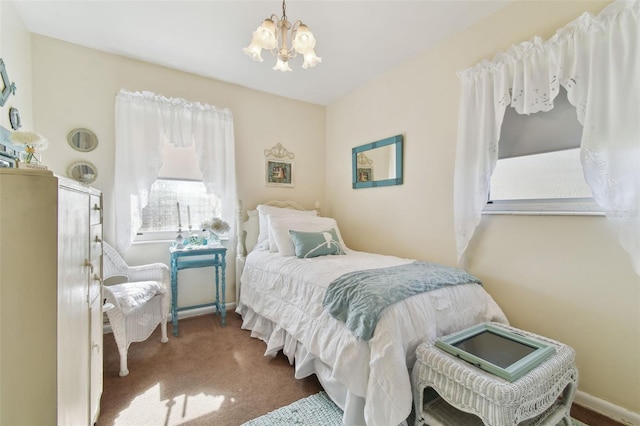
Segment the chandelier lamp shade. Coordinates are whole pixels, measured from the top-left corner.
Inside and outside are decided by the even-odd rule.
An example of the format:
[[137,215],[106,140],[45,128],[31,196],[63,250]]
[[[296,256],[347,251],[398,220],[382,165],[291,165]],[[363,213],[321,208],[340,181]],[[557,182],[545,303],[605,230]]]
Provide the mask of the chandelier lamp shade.
[[[262,48],[270,51],[277,59],[273,70],[279,70],[283,72],[292,71],[289,65],[289,60],[296,57],[299,53],[304,59],[302,68],[307,69],[320,63],[322,59],[315,54],[316,39],[308,27],[299,20],[292,25],[287,18],[285,1],[283,0],[282,7],[282,17],[278,18],[275,14],[263,21],[253,34],[250,45],[244,48],[243,52],[254,60],[263,63]],[[291,48],[288,43],[289,38],[291,42]]]

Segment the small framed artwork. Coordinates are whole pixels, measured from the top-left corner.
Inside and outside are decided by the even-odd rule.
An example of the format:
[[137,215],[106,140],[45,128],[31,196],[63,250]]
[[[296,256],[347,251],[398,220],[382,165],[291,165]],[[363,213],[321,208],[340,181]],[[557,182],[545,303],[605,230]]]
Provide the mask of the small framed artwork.
[[373,169],[369,167],[359,167],[357,170],[357,182],[369,182],[373,181]]
[[279,186],[292,187],[294,186],[293,177],[293,162],[290,161],[266,159],[266,184],[270,186]]
[[278,144],[264,151],[265,159],[265,184],[268,186],[294,187],[293,175],[294,173],[293,160],[295,156],[279,143]]

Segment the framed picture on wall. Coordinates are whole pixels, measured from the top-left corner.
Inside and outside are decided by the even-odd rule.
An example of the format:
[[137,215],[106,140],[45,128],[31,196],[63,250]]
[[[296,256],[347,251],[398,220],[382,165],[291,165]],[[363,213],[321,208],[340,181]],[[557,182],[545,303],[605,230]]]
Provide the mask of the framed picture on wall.
[[279,143],[278,144],[269,149],[264,150],[265,160],[265,184],[268,186],[294,187],[294,169],[293,160],[295,156],[292,152],[290,152]]
[[279,186],[292,187],[294,186],[293,175],[293,161],[266,159],[266,185],[271,186]]

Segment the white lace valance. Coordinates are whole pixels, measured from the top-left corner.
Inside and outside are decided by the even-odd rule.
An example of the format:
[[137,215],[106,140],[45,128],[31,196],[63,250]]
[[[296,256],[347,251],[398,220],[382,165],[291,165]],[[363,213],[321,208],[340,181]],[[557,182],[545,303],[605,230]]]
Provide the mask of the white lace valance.
[[141,211],[148,203],[148,197],[151,186],[157,178],[163,162],[162,149],[165,140],[175,146],[184,147],[194,146],[199,159],[199,166],[207,192],[215,195],[222,200],[222,216],[232,222],[230,238],[234,238],[234,226],[236,198],[235,151],[233,117],[229,110],[176,98],[169,98],[149,92],[130,92],[122,89],[116,97],[115,115],[116,119],[116,144],[114,201],[116,216],[116,248],[122,253],[127,251],[141,222]]
[[583,125],[581,157],[585,178],[597,202],[604,210],[607,218],[615,230],[622,246],[629,252],[635,271],[640,275],[640,33],[639,29],[640,1],[625,1],[619,0],[606,8],[597,16],[586,13],[563,28],[547,41],[538,38],[516,45],[495,57],[493,61],[484,61],[460,73],[461,91],[454,187],[454,221],[459,264],[464,264],[464,254],[481,217],[481,212],[487,200],[490,179],[498,158],[498,141],[506,107],[511,106],[521,115],[551,110],[560,85],[566,89],[569,101],[576,109],[578,121]]

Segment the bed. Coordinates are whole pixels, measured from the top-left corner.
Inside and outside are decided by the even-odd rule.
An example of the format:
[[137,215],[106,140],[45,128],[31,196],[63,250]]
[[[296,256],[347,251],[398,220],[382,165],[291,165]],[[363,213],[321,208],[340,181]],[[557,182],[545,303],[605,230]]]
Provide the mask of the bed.
[[[247,212],[248,219],[244,220],[241,206],[238,210],[239,233],[236,268],[237,311],[243,318],[242,328],[251,330],[251,336],[266,342],[265,356],[274,356],[281,350],[295,367],[295,377],[300,379],[315,373],[329,397],[344,411],[343,424],[348,425],[397,425],[405,422],[412,409],[410,371],[415,361],[415,350],[419,344],[484,321],[492,321],[508,324],[505,314],[478,282],[452,285],[413,295],[383,308],[370,334],[359,332],[325,306],[330,290],[338,279],[356,274],[361,270],[378,273],[417,263],[413,260],[351,250],[344,244],[335,219],[317,217],[317,210],[305,210],[293,202],[270,202],[258,206],[256,210]],[[331,252],[330,241],[335,242],[336,252],[309,257],[297,256],[310,254],[309,243],[305,249],[305,238],[319,238],[318,234],[325,235],[326,245],[318,243]]]

